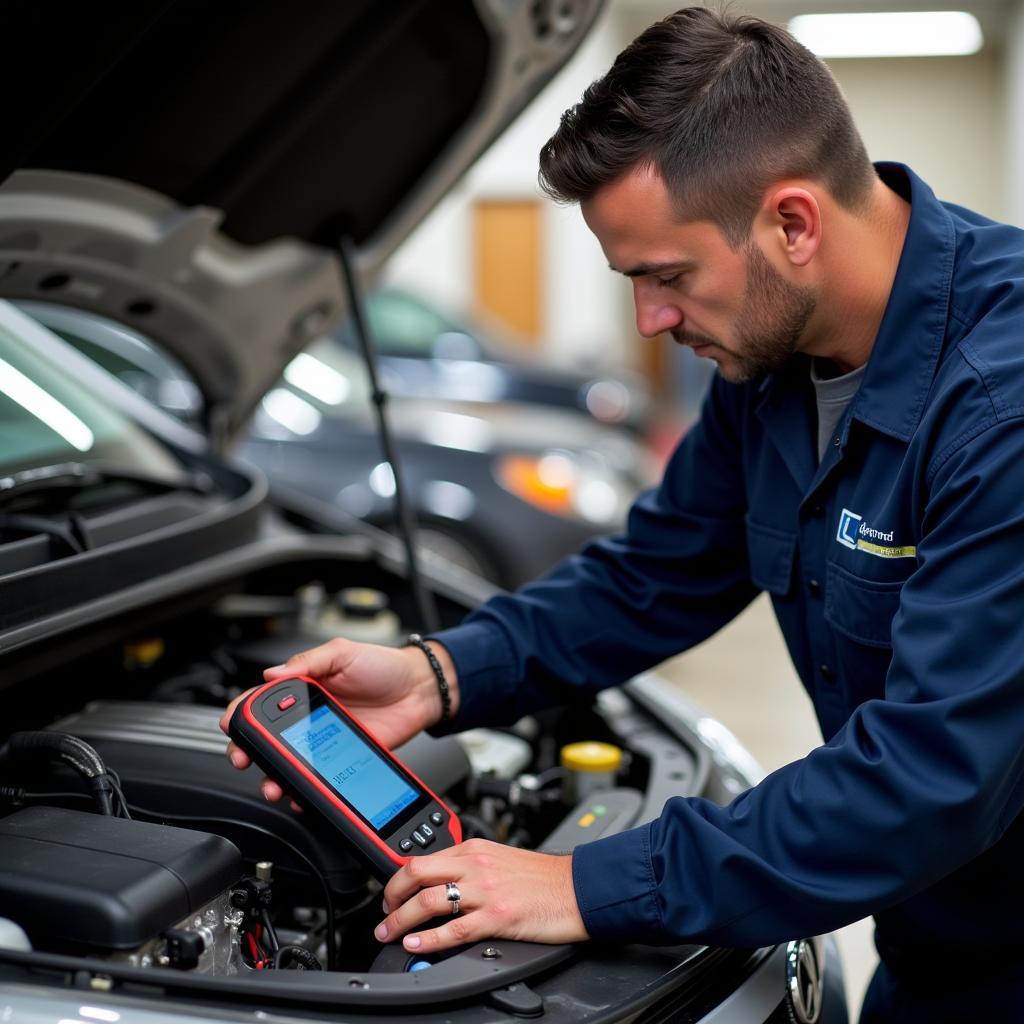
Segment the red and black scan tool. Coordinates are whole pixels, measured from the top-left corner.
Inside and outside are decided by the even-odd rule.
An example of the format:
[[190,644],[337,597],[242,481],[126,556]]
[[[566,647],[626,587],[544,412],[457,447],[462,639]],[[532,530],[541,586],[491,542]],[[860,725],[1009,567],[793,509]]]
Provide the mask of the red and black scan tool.
[[231,738],[271,778],[278,782],[299,804],[323,815],[344,837],[377,878],[384,882],[410,858],[453,846],[461,841],[461,825],[450,809],[337,701],[312,679],[298,676],[268,683],[254,690],[236,708],[228,725]]

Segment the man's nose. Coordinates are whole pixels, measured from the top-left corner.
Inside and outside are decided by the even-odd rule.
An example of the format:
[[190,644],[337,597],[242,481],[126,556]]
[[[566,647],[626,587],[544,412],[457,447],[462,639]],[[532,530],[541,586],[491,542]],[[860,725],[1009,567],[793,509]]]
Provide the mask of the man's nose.
[[641,336],[651,338],[681,326],[685,317],[678,305],[664,297],[652,292],[647,282],[634,281],[634,300],[637,330]]

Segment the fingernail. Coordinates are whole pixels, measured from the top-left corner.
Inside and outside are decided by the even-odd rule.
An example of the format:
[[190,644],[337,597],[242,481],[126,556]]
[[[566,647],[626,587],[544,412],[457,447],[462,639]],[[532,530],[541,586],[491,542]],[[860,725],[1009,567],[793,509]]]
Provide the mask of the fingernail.
[[229,755],[231,763],[234,767],[238,768],[242,768],[242,754],[239,752],[233,752]]
[[272,673],[276,674],[282,672],[286,670],[286,666],[282,664],[267,668],[263,671],[265,676]]
[[407,936],[404,941],[405,948],[413,950],[418,949],[421,944],[421,940],[419,936],[412,935],[414,936]]
[[382,903],[382,907],[383,913],[387,914],[390,913],[389,907],[387,902],[385,899]]
[[386,923],[383,922],[379,925],[378,925],[374,932],[375,937],[380,941],[386,941],[388,934],[388,929]]

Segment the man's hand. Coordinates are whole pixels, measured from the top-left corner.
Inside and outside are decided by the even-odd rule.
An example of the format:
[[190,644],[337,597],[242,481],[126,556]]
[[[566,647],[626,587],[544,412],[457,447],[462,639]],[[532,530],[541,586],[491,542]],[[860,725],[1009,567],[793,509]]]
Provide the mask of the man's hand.
[[[413,857],[393,876],[384,890],[385,919],[374,932],[378,940],[386,943],[405,935],[403,947],[410,951],[429,953],[488,938],[504,938],[552,943],[580,942],[588,937],[575,899],[571,856],[543,854],[475,839],[432,855]],[[461,894],[460,914],[452,916],[446,892],[447,882],[455,882]],[[419,932],[414,930],[425,921],[450,916],[442,926]]]
[[[441,720],[441,704],[437,681],[423,652],[414,647],[399,649],[351,641],[339,638],[294,656],[285,664],[267,669],[264,673],[265,682],[301,674],[313,678],[339,699],[389,749],[399,746],[417,733]],[[441,645],[432,642],[432,647],[442,666],[449,684],[453,715],[458,709],[458,691],[456,673],[450,658]],[[251,761],[234,743],[229,743],[227,752],[232,764],[239,769],[247,768]],[[263,795],[270,801],[281,799],[283,792],[276,782],[264,778],[262,785]],[[242,694],[230,704],[221,718],[220,726],[226,733],[229,720],[237,705],[247,694]]]

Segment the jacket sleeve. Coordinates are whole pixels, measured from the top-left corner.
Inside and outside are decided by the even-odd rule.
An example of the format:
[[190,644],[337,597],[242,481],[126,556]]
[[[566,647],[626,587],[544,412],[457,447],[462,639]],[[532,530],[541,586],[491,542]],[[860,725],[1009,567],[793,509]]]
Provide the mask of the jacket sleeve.
[[458,627],[432,636],[447,647],[459,671],[460,710],[454,728],[510,722],[541,707],[570,702],[583,693],[613,685],[705,639],[740,612],[757,592],[749,580],[744,529],[745,496],[737,425],[743,389],[716,379],[706,400],[702,416],[674,452],[659,487],[641,495],[631,510],[625,534],[594,541],[538,581],[489,601]]
[[1002,835],[1024,805],[1024,661],[1020,634],[1024,617],[1024,466],[1020,457],[1020,418],[993,424],[936,459],[918,547],[918,566],[904,585],[892,629],[893,655],[886,679],[885,699],[863,702],[829,743],[775,772],[725,808],[697,799],[673,799],[654,823],[575,849],[573,866],[577,900],[591,936],[649,941],[687,940],[734,946],[758,946],[833,929],[901,902],[983,853]]

